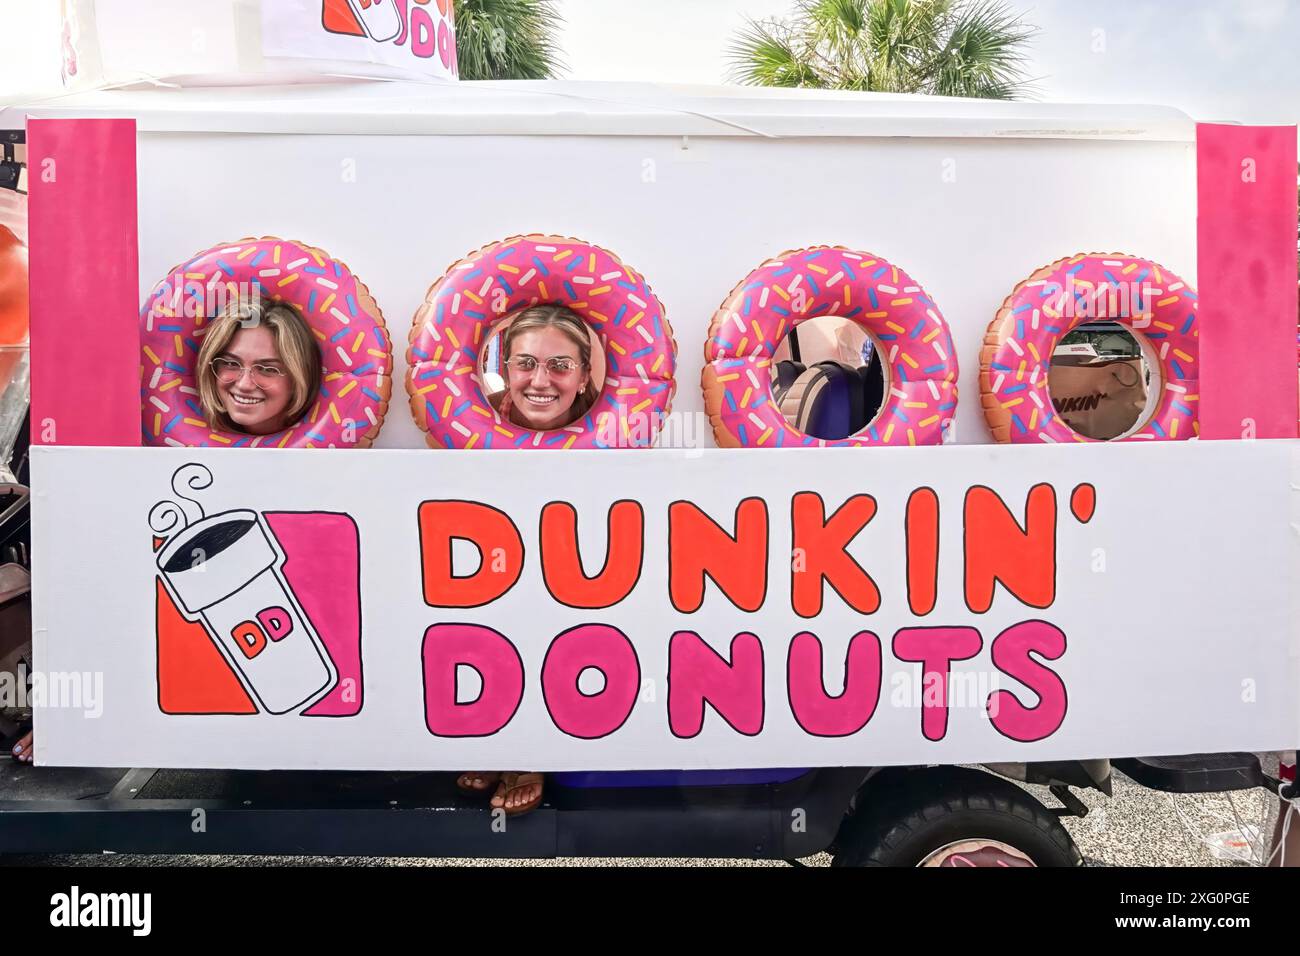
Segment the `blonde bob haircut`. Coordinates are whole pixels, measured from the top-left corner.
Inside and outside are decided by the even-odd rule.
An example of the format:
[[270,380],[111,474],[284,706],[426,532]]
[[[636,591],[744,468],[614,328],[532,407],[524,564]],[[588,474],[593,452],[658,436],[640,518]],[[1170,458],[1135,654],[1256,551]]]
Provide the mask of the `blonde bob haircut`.
[[322,376],[320,350],[308,326],[295,307],[265,299],[252,300],[242,299],[232,302],[214,318],[203,338],[197,361],[197,377],[200,403],[210,424],[225,430],[241,431],[226,414],[212,362],[224,353],[236,333],[241,329],[265,326],[272,330],[280,357],[292,386],[287,418],[291,424],[299,421],[320,389]]

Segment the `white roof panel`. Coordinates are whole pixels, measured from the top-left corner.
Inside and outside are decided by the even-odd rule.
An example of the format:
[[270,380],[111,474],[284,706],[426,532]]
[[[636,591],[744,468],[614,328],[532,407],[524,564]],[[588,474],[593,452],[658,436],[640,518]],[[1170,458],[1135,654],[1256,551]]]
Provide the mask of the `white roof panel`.
[[428,83],[368,80],[276,86],[241,86],[131,89],[59,96],[27,103],[18,110],[33,116],[130,116],[147,132],[231,132],[329,134],[756,136],[761,137],[915,137],[1102,139],[1192,142],[1194,121],[1176,109],[1156,106],[1018,102],[834,91],[559,81]]

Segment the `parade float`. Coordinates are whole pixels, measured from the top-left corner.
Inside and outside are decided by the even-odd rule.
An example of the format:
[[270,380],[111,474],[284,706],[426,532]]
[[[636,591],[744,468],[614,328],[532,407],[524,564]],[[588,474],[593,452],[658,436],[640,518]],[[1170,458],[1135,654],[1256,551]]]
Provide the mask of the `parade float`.
[[[514,823],[498,854],[626,852],[798,856],[839,841],[849,863],[878,859],[880,823],[863,810],[841,829],[850,798],[871,807],[872,781],[915,796],[904,815],[938,794],[988,792],[1009,821],[1027,799],[1041,837],[986,836],[1038,863],[1078,859],[1043,805],[969,763],[1052,784],[1071,813],[1081,807],[1068,786],[1108,786],[1108,759],[1155,785],[1211,790],[1266,782],[1251,752],[1289,749],[1296,742],[1297,444],[1294,128],[1199,125],[1173,109],[570,82],[455,83],[453,55],[419,58],[418,0],[339,32],[344,4],[300,3],[299,40],[277,13],[230,1],[229,54],[188,75],[155,63],[128,89],[80,93],[5,111],[2,126],[25,131],[30,197],[34,651],[41,670],[103,684],[96,713],[50,697],[37,704],[38,763],[58,768],[167,767],[137,779],[163,815],[183,812],[164,798],[204,771],[349,771],[364,791],[410,811],[376,840],[433,852],[485,852],[429,794],[378,782],[387,772],[518,766],[556,772],[546,808]],[[321,348],[321,393],[293,428],[254,439],[205,417],[194,373],[213,302],[251,290],[299,309]],[[549,302],[572,308],[600,346],[600,394],[587,416],[553,432],[523,429],[488,401],[498,332],[520,310]],[[803,433],[781,409],[776,366],[789,331],[827,317],[861,328],[884,375],[879,407],[842,439]],[[1099,321],[1130,332],[1148,374],[1133,427],[1109,442],[1075,432],[1049,390],[1053,358],[1072,331]],[[222,839],[270,851],[380,852],[359,835],[323,837],[304,818],[278,834],[229,792]],[[421,80],[340,80],[336,53],[377,47],[443,74]],[[141,821],[143,799],[94,808],[133,846],[178,847]],[[292,85],[237,69],[255,43],[278,67],[297,49]],[[772,821],[794,805],[816,808],[813,832]],[[729,810],[720,817],[682,815],[707,789]],[[293,790],[317,822],[350,812]],[[52,835],[55,823],[3,837],[11,850]],[[635,812],[658,842],[642,846],[625,825]],[[99,63],[118,39],[98,32]],[[445,797],[469,817],[488,811]]]

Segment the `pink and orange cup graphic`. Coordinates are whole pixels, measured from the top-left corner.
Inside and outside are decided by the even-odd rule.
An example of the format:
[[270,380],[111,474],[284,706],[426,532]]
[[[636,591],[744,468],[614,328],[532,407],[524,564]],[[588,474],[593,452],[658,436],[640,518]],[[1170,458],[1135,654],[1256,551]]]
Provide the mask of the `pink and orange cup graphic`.
[[235,510],[206,518],[182,530],[159,551],[157,562],[161,577],[185,619],[201,623],[260,710],[273,714],[300,712],[322,698],[338,681],[337,671],[321,640],[280,574],[284,561],[255,511]]

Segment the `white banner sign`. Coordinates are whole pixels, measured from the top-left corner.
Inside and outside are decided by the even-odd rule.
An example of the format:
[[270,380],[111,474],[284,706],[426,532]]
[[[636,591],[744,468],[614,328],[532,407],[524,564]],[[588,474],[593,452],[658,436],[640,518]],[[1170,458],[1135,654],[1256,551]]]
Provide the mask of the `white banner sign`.
[[532,770],[785,767],[1043,760],[1292,748],[1298,740],[1294,611],[1300,543],[1294,525],[1300,441],[1116,445],[537,453],[36,448],[33,452],[37,733],[42,764],[171,767],[410,769],[523,768]]
[[261,4],[263,56],[377,63],[418,74],[449,79],[457,77],[455,34],[451,11],[453,0],[267,0]]

